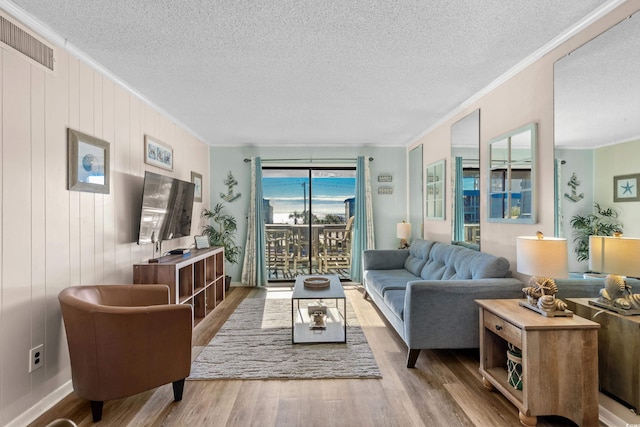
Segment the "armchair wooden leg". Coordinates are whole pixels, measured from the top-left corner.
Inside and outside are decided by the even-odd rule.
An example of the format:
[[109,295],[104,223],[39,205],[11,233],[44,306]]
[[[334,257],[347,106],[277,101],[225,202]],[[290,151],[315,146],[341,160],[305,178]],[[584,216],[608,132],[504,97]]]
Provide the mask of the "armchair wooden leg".
[[368,293],[366,289],[364,289],[363,293],[363,297],[365,300],[369,299],[369,297]]
[[185,379],[183,379],[173,382],[174,401],[181,401],[182,399],[183,391],[184,389]]
[[93,422],[96,422],[101,421],[103,408],[103,401],[90,401],[90,403],[92,414]]
[[420,352],[420,349],[409,349],[407,357],[407,368],[414,368],[418,357]]

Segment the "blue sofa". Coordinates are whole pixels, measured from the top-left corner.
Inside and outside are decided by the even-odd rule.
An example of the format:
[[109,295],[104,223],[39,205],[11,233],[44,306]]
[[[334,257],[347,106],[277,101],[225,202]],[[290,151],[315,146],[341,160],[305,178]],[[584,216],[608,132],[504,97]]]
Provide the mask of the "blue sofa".
[[363,283],[366,297],[371,299],[408,346],[407,367],[414,368],[420,349],[478,348],[479,344],[479,317],[476,299],[510,298],[523,298],[523,282],[511,277],[507,259],[455,245],[419,239],[414,241],[409,249],[367,250],[363,252]]

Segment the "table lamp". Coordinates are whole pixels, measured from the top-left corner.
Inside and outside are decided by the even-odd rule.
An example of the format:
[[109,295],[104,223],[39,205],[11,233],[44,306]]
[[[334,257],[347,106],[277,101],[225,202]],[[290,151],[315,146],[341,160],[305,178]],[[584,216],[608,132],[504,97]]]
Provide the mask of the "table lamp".
[[590,270],[609,274],[605,277],[604,288],[600,290],[600,298],[589,301],[589,304],[608,309],[624,315],[633,315],[640,314],[640,295],[631,293],[631,288],[625,281],[625,276],[640,277],[640,238],[623,238],[621,233],[616,233],[613,237],[607,236],[589,236],[589,266]]
[[411,224],[404,221],[400,222],[402,223],[397,223],[397,238],[401,239],[400,242],[400,249],[404,249],[409,247],[408,239],[410,238],[411,234]]
[[540,231],[534,236],[523,236],[517,237],[517,271],[524,274],[531,275],[528,285],[523,291],[527,298],[527,302],[521,301],[520,305],[537,312],[547,317],[566,317],[574,315],[571,311],[566,310],[567,306],[562,300],[554,298],[558,290],[553,278],[568,278],[568,259],[567,242],[565,238],[545,237]]

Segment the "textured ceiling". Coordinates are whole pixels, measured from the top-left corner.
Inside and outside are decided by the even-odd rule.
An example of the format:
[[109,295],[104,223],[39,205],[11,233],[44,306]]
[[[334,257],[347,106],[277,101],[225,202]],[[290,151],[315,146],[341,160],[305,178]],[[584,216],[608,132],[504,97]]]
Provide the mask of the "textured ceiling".
[[389,0],[350,1],[286,0],[261,1],[247,0],[64,0],[14,0],[15,4],[40,21],[211,145],[362,145],[405,146],[493,80],[606,2],[602,0],[437,0],[433,1]]

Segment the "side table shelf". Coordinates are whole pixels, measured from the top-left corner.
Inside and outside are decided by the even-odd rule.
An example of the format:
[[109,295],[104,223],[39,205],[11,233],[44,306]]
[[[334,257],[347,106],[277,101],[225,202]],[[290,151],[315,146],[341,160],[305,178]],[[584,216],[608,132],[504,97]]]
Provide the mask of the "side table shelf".
[[[521,424],[535,426],[539,415],[559,415],[585,426],[599,426],[598,415],[597,338],[599,324],[577,316],[569,317],[546,317],[518,305],[519,299],[475,300],[480,307],[480,372],[483,377],[483,384],[490,389],[496,389],[518,408]],[[509,342],[522,350],[522,391],[509,385],[507,366],[507,351]]]
[[142,285],[147,284],[165,284],[170,287],[170,303],[181,304],[188,304],[193,307],[194,327],[220,303],[224,300],[225,294],[224,275],[224,247],[213,247],[204,249],[194,249],[187,255],[171,255],[159,258],[157,263],[142,263],[133,265],[133,283]]

